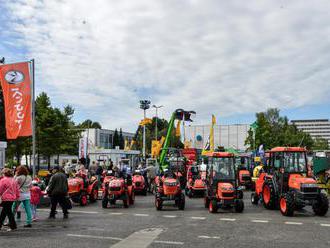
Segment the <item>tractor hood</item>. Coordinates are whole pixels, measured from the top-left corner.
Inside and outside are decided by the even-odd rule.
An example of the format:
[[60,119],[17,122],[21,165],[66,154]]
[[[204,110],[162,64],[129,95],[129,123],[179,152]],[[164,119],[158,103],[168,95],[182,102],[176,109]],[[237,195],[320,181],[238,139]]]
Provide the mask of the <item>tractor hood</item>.
[[140,175],[134,175],[133,178],[133,182],[143,182],[144,181],[144,177]]
[[315,184],[316,186],[316,181],[312,178],[307,178],[300,174],[291,174],[289,178],[289,187],[292,188],[300,190],[301,186],[301,184]]
[[230,191],[230,192],[234,191],[234,187],[233,184],[225,182],[219,182],[218,185],[218,189],[222,191]]

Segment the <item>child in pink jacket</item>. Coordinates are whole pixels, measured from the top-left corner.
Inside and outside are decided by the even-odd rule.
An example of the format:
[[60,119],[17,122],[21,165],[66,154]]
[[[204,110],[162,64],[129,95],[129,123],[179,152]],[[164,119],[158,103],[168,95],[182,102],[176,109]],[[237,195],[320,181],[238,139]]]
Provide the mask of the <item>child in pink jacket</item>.
[[37,181],[32,181],[32,185],[33,185],[31,189],[30,190],[31,194],[31,198],[30,200],[31,204],[32,216],[32,220],[35,221],[37,220],[37,207],[40,202],[41,197],[43,194],[39,186]]
[[2,208],[3,206],[0,216],[0,230],[6,217],[8,217],[10,229],[7,231],[15,230],[17,227],[15,220],[14,215],[12,211],[12,207],[13,203],[19,199],[20,193],[18,184],[14,178],[13,179],[13,174],[11,170],[7,168],[6,168],[2,170],[2,172],[4,176],[0,181],[0,197],[2,201]]

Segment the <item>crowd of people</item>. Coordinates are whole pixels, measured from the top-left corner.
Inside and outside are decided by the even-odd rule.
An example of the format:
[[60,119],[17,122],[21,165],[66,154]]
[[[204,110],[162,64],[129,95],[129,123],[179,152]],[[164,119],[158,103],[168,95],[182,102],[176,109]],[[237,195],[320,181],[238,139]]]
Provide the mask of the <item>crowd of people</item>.
[[54,167],[53,172],[47,187],[45,191],[42,191],[37,180],[33,180],[30,172],[28,168],[21,165],[14,169],[4,168],[0,174],[0,204],[2,208],[0,216],[0,230],[4,226],[8,226],[7,232],[17,229],[17,223],[21,218],[20,208],[23,208],[25,215],[25,223],[24,228],[31,228],[33,222],[38,220],[37,211],[37,207],[43,194],[47,194],[50,198],[51,206],[51,210],[49,218],[55,218],[56,208],[57,204],[61,205],[63,212],[63,217],[68,218],[67,202],[68,188],[67,177],[62,169],[58,167]]

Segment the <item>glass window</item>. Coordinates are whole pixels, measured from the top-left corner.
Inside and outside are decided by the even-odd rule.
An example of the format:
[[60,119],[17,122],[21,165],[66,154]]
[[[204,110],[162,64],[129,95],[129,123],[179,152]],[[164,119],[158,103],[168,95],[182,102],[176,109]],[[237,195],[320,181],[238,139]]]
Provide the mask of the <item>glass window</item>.
[[212,162],[213,168],[213,173],[215,178],[235,180],[235,174],[234,163],[234,159],[232,158],[213,158],[213,164]]

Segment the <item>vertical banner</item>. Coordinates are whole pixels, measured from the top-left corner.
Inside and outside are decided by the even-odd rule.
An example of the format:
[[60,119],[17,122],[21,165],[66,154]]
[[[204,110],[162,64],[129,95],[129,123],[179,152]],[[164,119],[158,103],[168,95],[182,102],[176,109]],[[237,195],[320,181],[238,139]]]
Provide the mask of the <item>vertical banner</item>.
[[86,159],[87,155],[87,137],[83,137],[79,139],[79,159],[84,158]]
[[9,64],[0,66],[0,80],[3,92],[4,102],[5,107],[6,129],[6,133],[7,139],[16,139],[20,136],[32,136],[31,113],[31,82],[29,68],[29,62],[23,62],[21,63]]

